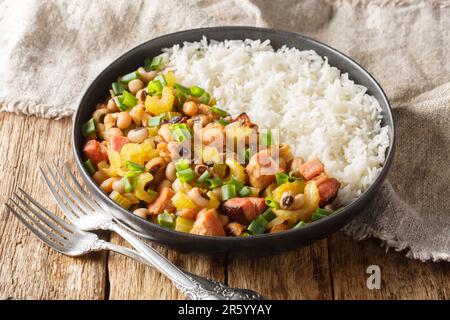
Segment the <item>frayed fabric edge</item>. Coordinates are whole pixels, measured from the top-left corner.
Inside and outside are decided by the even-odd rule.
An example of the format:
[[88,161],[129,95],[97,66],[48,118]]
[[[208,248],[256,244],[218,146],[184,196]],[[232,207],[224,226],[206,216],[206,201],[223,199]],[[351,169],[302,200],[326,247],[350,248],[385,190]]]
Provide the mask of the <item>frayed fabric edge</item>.
[[365,224],[357,225],[353,223],[350,223],[341,230],[347,235],[358,241],[364,240],[372,237],[380,239],[382,242],[382,246],[386,247],[386,252],[391,248],[397,251],[409,250],[405,255],[407,258],[419,260],[425,262],[430,260],[434,262],[438,262],[443,261],[450,262],[450,254],[443,253],[437,252],[426,252],[422,250],[418,250],[414,249],[407,243],[398,239],[394,236],[390,234],[377,231],[371,227]]
[[23,114],[29,116],[35,116],[45,118],[58,120],[63,118],[73,116],[74,111],[66,106],[62,106],[48,105],[29,100],[20,101],[14,100],[4,99],[0,98],[0,112],[8,112],[18,114]]

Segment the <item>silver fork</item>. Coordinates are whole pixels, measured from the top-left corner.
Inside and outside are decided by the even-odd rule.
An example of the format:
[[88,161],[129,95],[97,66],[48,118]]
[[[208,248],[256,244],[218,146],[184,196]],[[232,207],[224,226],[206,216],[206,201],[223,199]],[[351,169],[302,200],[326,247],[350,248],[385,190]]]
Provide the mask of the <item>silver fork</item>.
[[40,166],[40,170],[45,181],[54,198],[65,215],[75,226],[84,231],[103,230],[114,231],[130,243],[138,252],[116,245],[112,250],[154,267],[169,278],[179,290],[192,299],[249,300],[260,299],[261,295],[251,290],[231,288],[219,282],[215,281],[183,271],[168,260],[157,251],[126,230],[114,221],[113,216],[89,194],[85,192],[65,163],[58,161],[52,170],[47,163],[46,170]]

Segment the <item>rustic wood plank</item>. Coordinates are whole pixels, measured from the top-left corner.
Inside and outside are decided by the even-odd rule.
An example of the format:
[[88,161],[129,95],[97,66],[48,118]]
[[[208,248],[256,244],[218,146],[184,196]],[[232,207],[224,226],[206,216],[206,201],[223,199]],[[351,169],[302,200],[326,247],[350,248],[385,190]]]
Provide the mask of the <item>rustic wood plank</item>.
[[228,265],[228,284],[234,287],[250,288],[259,292],[265,297],[271,299],[333,299],[330,272],[328,265],[328,257],[327,240],[322,240],[309,246],[300,248],[298,250],[273,256],[258,258],[230,258]]
[[[330,266],[333,277],[333,291],[336,299],[450,299],[450,265],[446,263],[421,262],[417,260],[412,260],[405,257],[405,252],[396,252],[392,249],[387,252],[380,245],[380,240],[374,239],[358,242],[340,233],[329,237],[330,257]],[[366,283],[368,276],[365,271],[369,265],[378,265],[381,270],[381,290],[368,290]]]
[[0,299],[12,298],[21,299],[103,299],[105,295],[105,279],[106,253],[99,253],[80,258],[67,257],[54,251],[42,243],[24,227],[8,212],[3,204],[19,185],[29,192],[51,210],[57,210],[55,204],[46,188],[38,175],[37,165],[56,157],[67,160],[71,160],[70,133],[70,119],[55,121],[22,116],[12,114],[0,113],[0,153],[2,157],[0,164],[0,178],[2,191],[0,197]]
[[[157,271],[140,263],[134,261],[118,254],[110,253],[108,264],[110,291],[109,299],[185,299],[185,296],[181,294],[169,280]],[[216,280],[221,281],[225,281],[225,263],[223,259],[212,259],[208,257],[184,254],[160,246],[152,245],[178,266],[183,268],[188,271]],[[124,241],[114,234],[111,240],[115,243],[125,245]]]

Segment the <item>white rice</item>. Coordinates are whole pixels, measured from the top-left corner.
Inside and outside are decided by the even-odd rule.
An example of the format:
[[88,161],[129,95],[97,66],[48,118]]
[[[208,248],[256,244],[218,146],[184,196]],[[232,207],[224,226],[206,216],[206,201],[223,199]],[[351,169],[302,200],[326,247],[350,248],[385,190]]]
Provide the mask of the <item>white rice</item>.
[[349,203],[369,187],[381,170],[389,140],[386,127],[381,127],[381,109],[377,100],[366,93],[366,87],[356,84],[338,69],[329,65],[327,60],[311,50],[302,51],[292,48],[283,47],[275,51],[270,45],[270,41],[232,40],[223,42],[209,41],[205,38],[198,42],[186,43],[165,50],[164,60],[176,69],[177,82],[190,86],[197,85],[204,88],[217,98],[217,106],[226,110],[235,116],[246,111],[253,121],[263,128],[278,128],[281,132],[281,140],[292,145],[296,155],[301,156],[307,160],[318,157],[324,164],[328,175],[335,177],[342,183],[337,202],[341,204]]

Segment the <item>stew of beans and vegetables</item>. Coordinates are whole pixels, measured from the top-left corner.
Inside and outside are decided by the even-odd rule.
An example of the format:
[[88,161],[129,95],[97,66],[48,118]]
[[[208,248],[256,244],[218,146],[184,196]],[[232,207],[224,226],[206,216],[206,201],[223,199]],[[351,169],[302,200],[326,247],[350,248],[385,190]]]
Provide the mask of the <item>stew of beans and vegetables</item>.
[[270,129],[262,130],[244,113],[234,117],[218,107],[215,99],[209,92],[198,86],[187,87],[177,82],[175,71],[165,67],[162,55],[146,60],[144,66],[128,74],[121,76],[113,83],[105,101],[98,103],[90,120],[83,124],[85,167],[96,183],[117,204],[139,216],[163,227],[197,235],[238,237],[280,232],[293,228],[300,228],[308,223],[327,216],[334,210],[332,204],[341,184],[334,178],[327,175],[323,164],[318,158],[306,162],[300,157],[295,157],[289,144],[277,142]]

